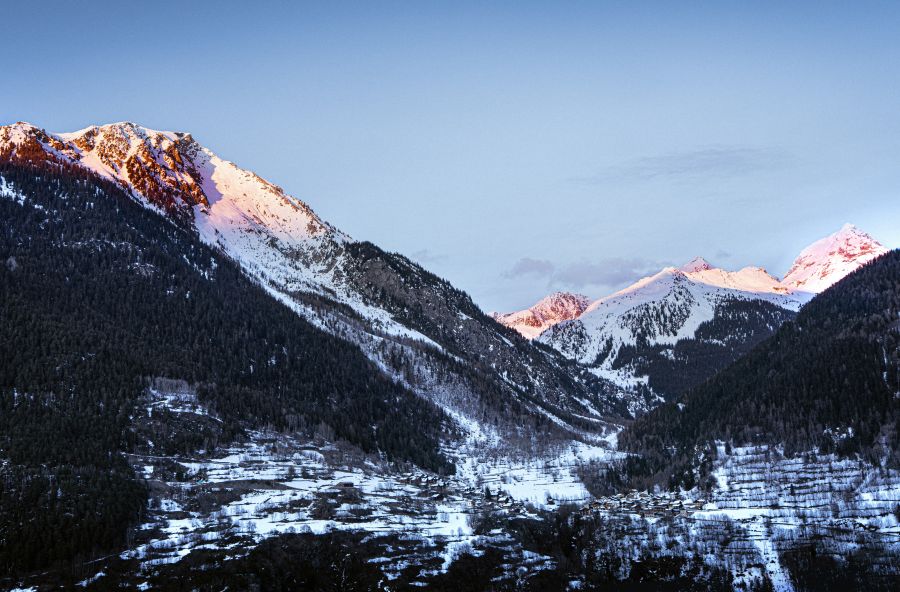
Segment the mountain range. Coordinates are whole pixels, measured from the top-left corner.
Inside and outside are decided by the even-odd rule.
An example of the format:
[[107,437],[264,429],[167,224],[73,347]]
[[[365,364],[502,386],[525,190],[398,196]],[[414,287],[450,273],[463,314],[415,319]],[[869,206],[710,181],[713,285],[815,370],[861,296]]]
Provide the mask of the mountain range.
[[[550,295],[529,309],[510,314],[495,314],[494,318],[528,337],[551,346],[570,358],[592,368],[596,374],[626,387],[639,387],[646,384],[668,399],[710,376],[769,335],[813,297],[863,265],[888,251],[882,244],[851,224],[847,224],[835,233],[814,243],[802,251],[782,281],[759,267],[746,267],[735,272],[714,267],[700,256],[677,268],[666,268],[615,293],[587,304],[587,298],[561,293]],[[565,306],[569,301],[580,303],[583,307]]]
[[56,134],[22,122],[0,128],[0,570],[3,589],[459,589],[488,590],[657,589],[776,590],[890,588],[897,575],[896,533],[900,523],[898,455],[898,255],[850,224],[803,250],[782,280],[755,266],[727,272],[698,257],[594,301],[582,295],[555,292],[523,312],[486,315],[466,293],[405,257],[355,239],[318,216],[308,204],[204,147],[188,133],[157,131],[126,122]]
[[[551,350],[529,347],[496,327],[466,295],[404,257],[354,239],[317,216],[307,204],[202,146],[188,133],[156,131],[126,122],[54,135],[24,122],[0,129],[0,148],[14,161],[46,161],[71,163],[117,184],[144,205],[193,230],[203,242],[223,252],[272,295],[321,328],[360,345],[370,358],[386,368],[383,342],[395,343],[416,366],[442,365],[441,355],[466,358],[469,375],[474,371],[500,391],[509,390],[526,414],[536,413],[550,419],[547,428],[590,432],[615,413],[631,415],[704,379],[766,337],[820,290],[887,249],[851,224],[805,249],[781,282],[759,267],[730,272],[714,267],[700,257],[678,268],[667,268],[616,293],[592,302],[582,295],[555,292],[524,311],[490,316],[530,340],[550,346]],[[484,394],[459,398],[449,406],[466,415],[483,414]],[[453,389],[420,381],[419,389],[435,401]],[[574,371],[555,351],[593,372]]]

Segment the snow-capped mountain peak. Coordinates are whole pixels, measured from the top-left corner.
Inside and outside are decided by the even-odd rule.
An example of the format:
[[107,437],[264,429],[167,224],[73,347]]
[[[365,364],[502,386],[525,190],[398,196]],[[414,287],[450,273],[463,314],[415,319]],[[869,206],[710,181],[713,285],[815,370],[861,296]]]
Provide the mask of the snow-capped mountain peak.
[[548,328],[560,322],[576,318],[590,305],[590,299],[583,295],[566,292],[555,292],[542,299],[527,309],[511,313],[493,313],[492,315],[495,320],[518,331],[524,336],[530,339],[535,337]]
[[279,187],[221,158],[197,142],[190,133],[154,130],[129,122],[90,126],[75,132],[51,134],[23,121],[0,129],[0,152],[21,153],[31,158],[80,165],[120,185],[146,204],[181,219],[193,219],[201,233],[212,225],[221,233],[227,228],[234,227],[270,234],[281,240],[299,241],[326,234],[342,239],[346,239],[318,217],[305,203],[288,195]]
[[0,150],[7,149],[13,149],[22,144],[31,136],[40,130],[34,125],[24,121],[20,121],[6,126],[0,127]]
[[723,269],[710,267],[685,273],[692,281],[716,287],[743,291],[744,292],[764,294],[784,294],[791,291],[781,285],[778,279],[772,276],[764,268],[748,266],[737,271],[728,271]]
[[255,174],[221,158],[200,144],[189,133],[154,130],[129,122],[87,127],[76,132],[52,134],[28,123],[21,122],[0,128],[0,158],[85,168],[118,185],[147,207],[195,228],[202,240],[221,249],[282,300],[285,294],[309,292],[336,298],[388,332],[413,336],[412,332],[400,326],[382,311],[362,302],[360,297],[347,288],[338,264],[346,245],[352,239],[318,217],[308,205]]
[[[808,294],[791,294],[763,269],[751,267],[732,272],[701,264],[682,268],[668,267],[654,275],[643,278],[622,290],[593,302],[578,318],[550,326],[537,337],[539,341],[555,348],[564,355],[590,367],[599,376],[617,383],[624,388],[637,387],[648,379],[639,370],[628,365],[629,356],[639,351],[653,356],[660,355],[674,362],[676,344],[683,340],[695,338],[703,326],[709,327],[723,311],[734,310],[739,312],[726,314],[719,321],[737,323],[734,334],[751,340],[749,325],[746,329],[739,325],[752,314],[762,317],[770,314],[770,310],[797,311],[808,298]],[[720,338],[711,338],[699,347],[730,347]],[[620,359],[622,349],[631,353]]]
[[702,271],[711,269],[714,267],[701,256],[698,256],[693,259],[679,268],[682,271],[688,273]]
[[333,231],[303,202],[286,194],[281,188],[221,158],[197,142],[189,133],[153,130],[130,122],[123,122],[101,126],[92,126],[72,133],[58,134],[60,139],[74,146],[82,164],[105,176],[118,180],[149,201],[168,210],[184,209],[187,215],[193,214],[201,234],[206,226],[214,225],[222,232],[221,226],[240,226],[270,233],[282,240],[293,241],[303,240]]
[[801,252],[782,281],[783,285],[794,290],[818,293],[823,291],[861,266],[888,251],[886,247],[869,235],[852,224],[847,223],[835,233],[813,243]]

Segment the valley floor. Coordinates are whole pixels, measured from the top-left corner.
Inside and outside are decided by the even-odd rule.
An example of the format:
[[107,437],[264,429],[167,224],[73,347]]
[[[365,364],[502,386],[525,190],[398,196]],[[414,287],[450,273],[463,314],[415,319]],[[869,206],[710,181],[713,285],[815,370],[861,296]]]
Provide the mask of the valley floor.
[[[524,537],[522,524],[555,523],[564,515],[589,541],[581,552],[594,555],[615,578],[628,579],[649,561],[684,560],[728,574],[736,588],[769,585],[782,591],[805,588],[794,572],[801,569],[796,550],[808,550],[837,562],[864,558],[875,577],[897,577],[900,572],[900,473],[826,455],[784,459],[777,450],[758,447],[720,449],[714,472],[716,487],[710,492],[627,492],[605,497],[592,497],[578,476],[581,469],[616,458],[617,452],[576,442],[543,458],[525,458],[503,453],[491,436],[470,425],[467,439],[446,452],[458,461],[457,474],[446,478],[412,469],[404,471],[340,445],[306,442],[283,434],[252,431],[246,440],[212,455],[176,456],[144,454],[131,456],[129,460],[151,489],[151,506],[128,551],[83,566],[78,587],[103,589],[122,585],[140,590],[156,587],[170,574],[198,562],[216,565],[245,558],[264,541],[292,535],[332,536],[347,532],[367,548],[367,562],[382,574],[384,590],[429,585],[464,557],[499,556],[496,579],[518,588],[543,573],[561,572],[563,561],[550,538],[565,536],[552,528],[541,542]],[[147,413],[161,406],[180,414],[206,414],[195,402],[158,394]],[[569,589],[591,588],[591,576],[569,566],[560,576]]]

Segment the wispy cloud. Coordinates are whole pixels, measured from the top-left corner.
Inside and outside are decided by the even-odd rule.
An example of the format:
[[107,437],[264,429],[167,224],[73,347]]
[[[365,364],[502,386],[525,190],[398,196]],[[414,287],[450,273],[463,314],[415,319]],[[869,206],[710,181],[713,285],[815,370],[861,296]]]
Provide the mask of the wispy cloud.
[[503,277],[510,279],[525,276],[530,276],[540,278],[546,278],[552,276],[556,268],[554,264],[547,260],[528,258],[527,257],[517,260],[510,269],[503,273]]
[[602,169],[598,174],[574,179],[575,181],[588,184],[595,184],[608,181],[640,181],[709,178],[717,179],[743,176],[759,172],[777,169],[785,166],[792,161],[792,154],[774,147],[765,148],[738,146],[712,146],[693,150],[673,152],[634,159]]
[[421,249],[414,252],[410,253],[409,258],[423,266],[446,259],[446,255],[437,254],[427,249]]
[[502,276],[507,279],[528,278],[546,282],[548,288],[554,287],[563,289],[580,290],[590,286],[601,287],[617,287],[654,273],[669,264],[668,262],[655,261],[641,258],[609,258],[593,261],[586,260],[558,265],[548,260],[529,258],[518,259]]

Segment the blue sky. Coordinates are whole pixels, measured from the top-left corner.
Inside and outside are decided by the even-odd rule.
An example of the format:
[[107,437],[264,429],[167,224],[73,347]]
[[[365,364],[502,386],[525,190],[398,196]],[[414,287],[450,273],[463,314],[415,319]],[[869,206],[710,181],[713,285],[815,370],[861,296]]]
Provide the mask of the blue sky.
[[900,11],[898,3],[758,2],[256,3],[147,2],[6,3],[0,49],[4,57],[0,123],[27,120],[51,131],[69,131],[95,123],[129,120],[154,128],[188,131],[216,152],[284,187],[350,235],[408,255],[470,292],[485,310],[522,308],[554,289],[578,290],[596,298],[666,264],[679,264],[698,254],[725,268],[760,265],[781,276],[801,247],[851,221],[892,247],[900,246]]

